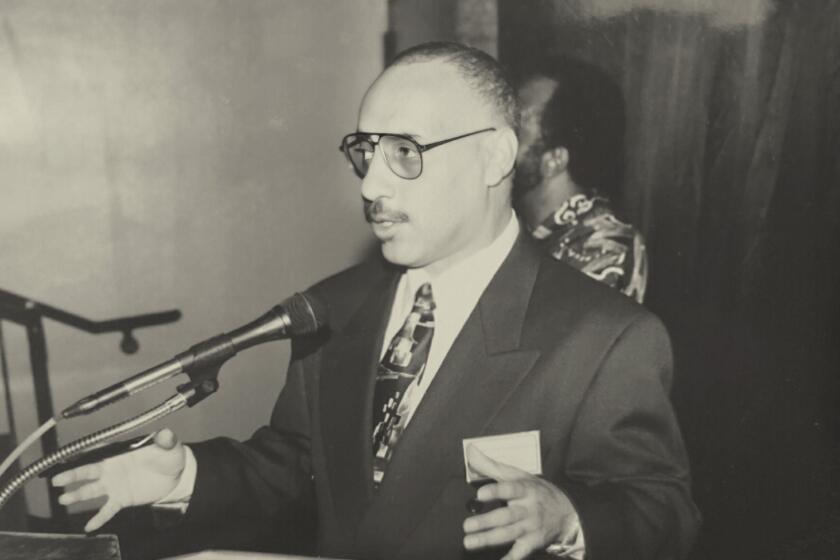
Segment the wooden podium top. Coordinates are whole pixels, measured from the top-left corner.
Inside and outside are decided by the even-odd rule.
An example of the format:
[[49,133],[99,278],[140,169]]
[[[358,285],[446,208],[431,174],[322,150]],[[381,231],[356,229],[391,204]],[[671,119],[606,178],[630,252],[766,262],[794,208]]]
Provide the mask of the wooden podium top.
[[[79,534],[67,534],[0,532],[0,560],[28,560],[46,558],[53,560],[121,560],[117,537],[113,535],[104,535],[90,536]],[[218,550],[211,550],[173,557],[167,560],[312,560],[311,557],[290,555]],[[320,560],[330,560],[321,557]]]
[[[185,555],[177,556],[166,560],[313,560],[312,557],[278,554],[217,550],[211,550]],[[331,560],[327,558],[319,557],[319,560]]]
[[48,558],[52,560],[120,560],[120,552],[117,537],[113,535],[106,535],[90,536],[74,534],[25,533],[17,532],[0,532],[0,557],[4,560],[29,560],[37,558]]

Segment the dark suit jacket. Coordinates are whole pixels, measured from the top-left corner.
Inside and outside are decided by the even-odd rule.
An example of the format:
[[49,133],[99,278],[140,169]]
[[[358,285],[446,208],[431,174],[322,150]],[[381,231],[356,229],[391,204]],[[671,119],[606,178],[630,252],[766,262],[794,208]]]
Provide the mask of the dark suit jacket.
[[359,265],[317,284],[309,291],[331,307],[331,333],[295,342],[288,378],[269,423],[244,444],[220,438],[192,446],[199,466],[196,485],[185,522],[199,522],[236,515],[271,515],[291,504],[317,512],[317,553],[340,558],[453,559],[470,556],[462,550],[462,523],[475,490],[466,484],[461,443],[463,438],[540,429],[544,476],[567,492],[580,515],[589,559],[667,559],[685,556],[698,527],[698,515],[689,493],[689,476],[686,455],[669,398],[671,355],[668,337],[659,320],[626,297],[545,256],[521,235],[456,339],[394,453],[380,490],[373,492],[371,462],[372,399],[374,375],[399,271],[377,262]]

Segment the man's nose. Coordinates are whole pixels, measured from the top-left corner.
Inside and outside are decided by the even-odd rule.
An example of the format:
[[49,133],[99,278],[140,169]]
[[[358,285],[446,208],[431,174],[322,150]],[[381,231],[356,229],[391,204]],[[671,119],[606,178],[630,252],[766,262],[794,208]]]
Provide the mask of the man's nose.
[[362,197],[367,200],[373,201],[381,197],[390,198],[394,196],[395,182],[399,180],[397,176],[390,170],[382,152],[378,146],[375,151],[366,175],[362,180],[361,189]]

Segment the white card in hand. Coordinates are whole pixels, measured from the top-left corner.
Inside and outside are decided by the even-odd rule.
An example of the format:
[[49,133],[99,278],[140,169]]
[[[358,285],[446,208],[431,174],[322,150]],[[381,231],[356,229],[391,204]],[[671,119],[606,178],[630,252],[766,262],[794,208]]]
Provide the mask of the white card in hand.
[[466,439],[462,441],[466,474],[466,479],[469,484],[487,478],[473,471],[468,467],[467,450],[470,445],[475,446],[482,452],[493,460],[518,468],[531,474],[538,475],[542,474],[539,430],[530,431]]

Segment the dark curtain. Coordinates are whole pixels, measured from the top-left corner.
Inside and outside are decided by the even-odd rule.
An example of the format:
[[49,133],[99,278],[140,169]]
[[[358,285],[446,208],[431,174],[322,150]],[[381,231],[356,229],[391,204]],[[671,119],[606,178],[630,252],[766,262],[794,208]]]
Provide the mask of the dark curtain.
[[651,269],[648,306],[664,319],[672,335],[676,360],[674,399],[692,460],[695,498],[705,517],[704,528],[694,558],[840,558],[840,516],[836,489],[839,321],[840,245],[840,0],[768,2],[740,20],[715,17],[717,1],[673,3],[691,8],[684,11],[631,7],[669,4],[665,2],[630,2],[499,0],[499,57],[514,71],[544,53],[561,53],[588,60],[607,70],[623,88],[627,106],[626,160],[621,205],[625,217],[640,227],[648,241]]

